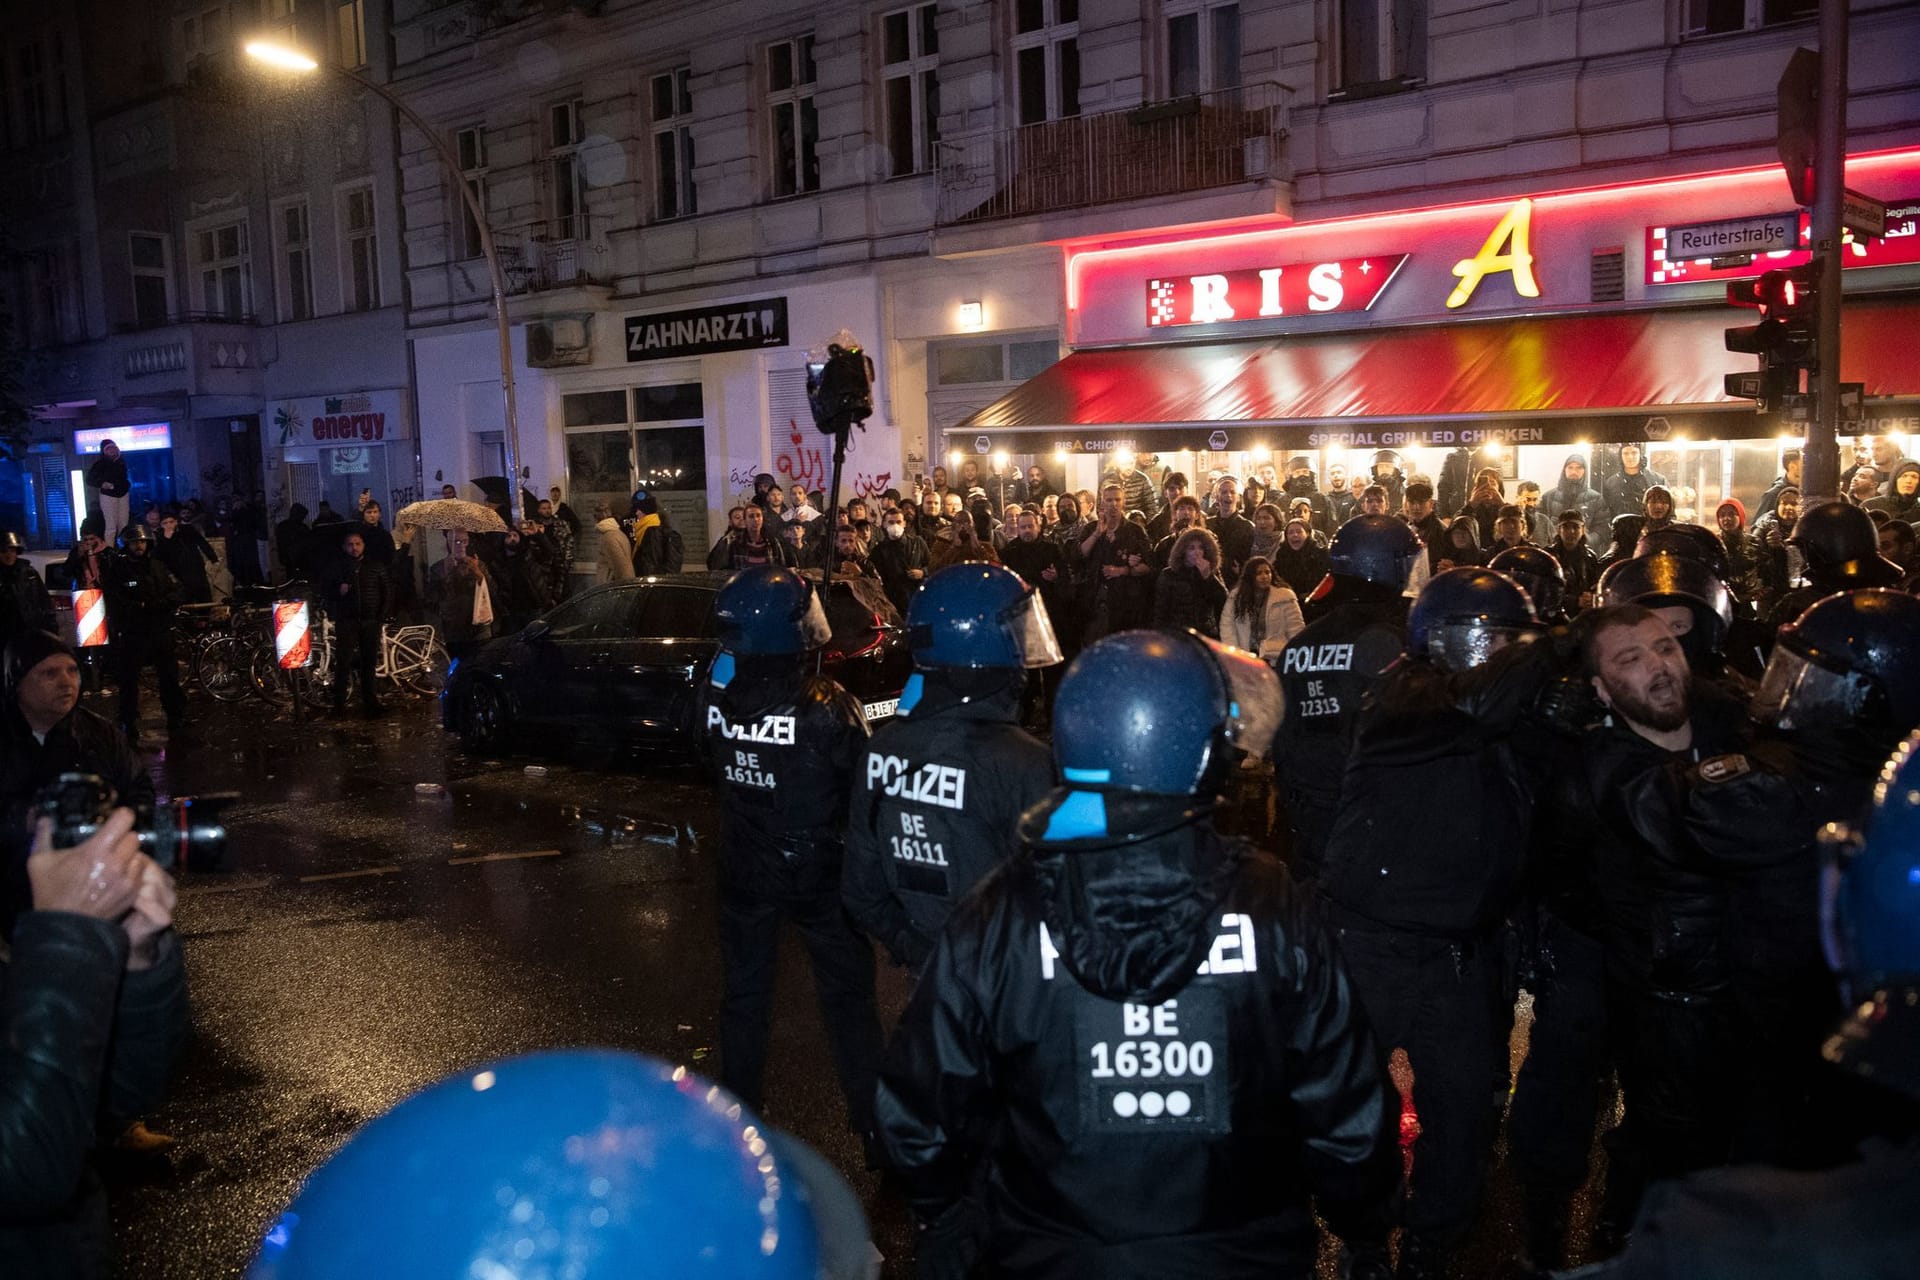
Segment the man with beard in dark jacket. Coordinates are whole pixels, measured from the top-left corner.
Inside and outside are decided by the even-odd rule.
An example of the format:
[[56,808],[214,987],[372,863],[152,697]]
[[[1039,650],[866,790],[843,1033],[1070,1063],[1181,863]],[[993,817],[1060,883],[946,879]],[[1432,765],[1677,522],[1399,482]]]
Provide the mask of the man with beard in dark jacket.
[[1027,672],[1062,660],[1040,595],[1006,567],[963,563],[938,572],[912,602],[906,625],[916,668],[903,692],[895,719],[878,730],[856,771],[841,894],[852,916],[901,963],[917,971],[924,964],[956,903],[1015,851],[1017,819],[1051,786],[1052,770],[1046,746],[1017,726]]
[[1588,483],[1589,471],[1586,456],[1580,453],[1572,453],[1565,459],[1559,483],[1543,497],[1542,507],[1558,516],[1569,510],[1579,510],[1588,529],[1605,528],[1608,518],[1606,499]]
[[1286,496],[1284,506],[1290,510],[1293,500],[1306,499],[1312,508],[1312,527],[1317,531],[1330,537],[1337,527],[1334,520],[1332,507],[1326,495],[1318,490],[1310,458],[1303,455],[1288,460],[1286,477],[1281,490]]
[[1644,509],[1644,495],[1650,486],[1668,484],[1664,475],[1642,467],[1643,453],[1640,445],[1630,443],[1619,446],[1620,472],[1606,480],[1604,492],[1608,511],[1614,517],[1626,514],[1642,515]]
[[345,712],[350,672],[356,677],[361,705],[367,717],[376,718],[384,714],[377,696],[375,672],[380,654],[382,625],[392,612],[393,592],[387,573],[367,557],[365,537],[356,525],[344,536],[339,556],[335,560],[322,587],[321,604],[334,622],[332,709],[335,716]]
[[1276,776],[1291,833],[1289,863],[1295,879],[1307,882],[1318,876],[1337,808],[1342,778],[1365,696],[1404,649],[1407,602],[1403,594],[1423,547],[1410,527],[1389,517],[1359,517],[1342,527],[1329,550],[1327,611],[1288,641],[1278,663],[1287,709],[1275,741]]
[[1224,572],[1225,581],[1237,581],[1246,560],[1252,553],[1254,526],[1242,512],[1237,480],[1230,476],[1221,477],[1216,487],[1214,512],[1205,526],[1218,539],[1222,560],[1214,567]]
[[1601,1078],[1610,1055],[1620,1073],[1627,1119],[1607,1137],[1609,1174],[1598,1239],[1619,1241],[1648,1182],[1724,1161],[1731,1147],[1740,1073],[1733,1056],[1726,881],[1696,852],[1682,825],[1664,819],[1657,797],[1669,766],[1689,767],[1740,751],[1747,737],[1745,707],[1739,698],[1692,677],[1680,639],[1665,620],[1637,605],[1620,605],[1594,613],[1583,628],[1583,659],[1606,719],[1567,735],[1552,752],[1533,828],[1531,883],[1541,910],[1535,1040],[1516,1084],[1511,1130],[1515,1161],[1527,1179],[1528,1249],[1534,1267],[1549,1268],[1561,1262],[1569,1197],[1586,1179]]
[[720,1018],[721,1084],[752,1109],[761,1110],[775,970],[783,919],[797,926],[811,958],[818,997],[851,1128],[861,1135],[871,1134],[874,1080],[881,1049],[872,948],[847,914],[841,900],[842,847],[854,770],[868,741],[861,706],[838,683],[813,673],[805,658],[831,636],[819,598],[809,581],[785,567],[765,566],[739,572],[718,591],[713,609],[721,647],[710,668],[700,710],[707,758],[722,799],[718,863],[720,936],[725,989]]
[[1353,976],[1355,992],[1384,1047],[1406,1051],[1421,1125],[1404,1200],[1349,1239],[1357,1276],[1385,1276],[1388,1232],[1404,1226],[1396,1275],[1407,1280],[1443,1277],[1477,1210],[1495,1125],[1487,1090],[1500,1073],[1494,1020],[1500,1000],[1499,933],[1518,896],[1535,786],[1514,740],[1555,671],[1553,642],[1534,643],[1539,627],[1524,591],[1504,575],[1480,567],[1446,571],[1427,582],[1409,614],[1406,653],[1376,684],[1361,711],[1319,882],[1331,925]]
[[172,632],[173,610],[180,601],[179,583],[151,553],[150,536],[143,525],[131,523],[123,533],[121,551],[108,559],[108,570],[103,583],[110,645],[119,691],[119,720],[130,743],[139,743],[139,684],[142,669],[152,666],[171,735],[178,737],[184,728],[187,701],[180,684]]
[[988,878],[950,920],[916,988],[883,1068],[878,1107],[886,1154],[923,1226],[916,1250],[920,1276],[970,1276],[977,1251],[991,1274],[1010,1277],[1309,1276],[1317,1241],[1308,1199],[1340,1230],[1363,1220],[1394,1183],[1395,1119],[1380,1049],[1360,1016],[1337,952],[1277,863],[1214,827],[1215,806],[1238,751],[1264,751],[1279,713],[1277,682],[1264,663],[1190,635],[1136,633],[1105,638],[1078,657],[1061,686],[1052,737],[1063,784],[1021,822],[1022,854]]
[[1890,478],[1885,495],[1871,499],[1862,505],[1866,511],[1885,511],[1892,517],[1913,523],[1920,518],[1920,461],[1903,457],[1896,465]]

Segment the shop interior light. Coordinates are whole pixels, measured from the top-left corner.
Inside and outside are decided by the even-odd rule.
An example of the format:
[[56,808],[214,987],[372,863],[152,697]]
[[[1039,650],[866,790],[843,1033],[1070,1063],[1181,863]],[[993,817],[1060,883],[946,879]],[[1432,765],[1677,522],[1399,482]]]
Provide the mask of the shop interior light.
[[1002,472],[1006,469],[1009,459],[1009,455],[1005,450],[997,451],[993,454],[993,464],[996,472]]
[[1117,465],[1123,468],[1131,468],[1135,461],[1135,456],[1132,450],[1122,448],[1114,451],[1114,458]]
[[1266,444],[1255,444],[1250,451],[1250,455],[1253,461],[1259,463],[1268,461],[1271,456],[1271,449]]
[[1586,440],[1577,440],[1573,442],[1573,449],[1583,454],[1590,454],[1592,447],[1591,442]]
[[1054,452],[1054,458],[1057,463],[1064,464],[1067,462],[1069,455],[1067,450],[1063,448],[1057,448]]
[[1488,457],[1497,459],[1505,455],[1505,444],[1497,439],[1490,439],[1483,446],[1485,452]]

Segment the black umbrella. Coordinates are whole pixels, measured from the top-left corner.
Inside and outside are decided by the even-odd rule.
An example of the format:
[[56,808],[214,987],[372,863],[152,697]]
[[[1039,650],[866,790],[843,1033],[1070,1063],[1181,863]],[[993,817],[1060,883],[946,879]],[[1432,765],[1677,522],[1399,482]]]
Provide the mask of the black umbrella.
[[[509,505],[509,480],[503,476],[487,476],[474,479],[472,483],[481,489],[488,502],[504,509]],[[522,492],[523,512],[531,512],[537,509],[539,498],[523,487]]]

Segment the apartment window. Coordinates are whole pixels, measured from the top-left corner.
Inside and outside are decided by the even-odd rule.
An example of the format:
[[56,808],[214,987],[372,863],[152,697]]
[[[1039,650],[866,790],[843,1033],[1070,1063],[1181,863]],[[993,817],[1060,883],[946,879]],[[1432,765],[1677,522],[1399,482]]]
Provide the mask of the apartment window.
[[1687,35],[1692,36],[1726,33],[1765,27],[1817,16],[1819,8],[1818,0],[1686,0]]
[[548,168],[550,211],[553,225],[548,232],[553,239],[585,239],[585,196],[584,173],[577,150],[584,138],[581,118],[583,105],[578,99],[550,104],[548,111]]
[[462,172],[462,181],[472,198],[471,202],[463,198],[458,200],[459,241],[456,247],[461,260],[483,257],[484,249],[480,226],[474,212],[475,205],[483,212],[487,207],[487,183],[488,163],[484,131],[477,127],[457,131],[456,148]]
[[251,313],[251,286],[247,226],[243,220],[201,229],[194,233],[194,264],[199,286],[199,309],[205,314],[235,320],[247,319]]
[[84,337],[77,287],[76,257],[71,246],[51,246],[24,252],[20,255],[25,293],[23,334],[28,347],[52,346],[77,341]]
[[19,97],[19,119],[24,136],[20,141],[29,142],[62,136],[68,129],[64,76],[64,53],[59,37],[56,32],[44,42],[30,41],[19,46],[16,52],[16,62]]
[[376,310],[380,305],[379,254],[373,188],[368,185],[347,190],[342,197],[343,262],[345,271],[345,307],[351,311]]
[[231,56],[227,5],[205,7],[181,19],[183,66],[189,80],[212,69]]
[[278,207],[275,218],[280,244],[282,318],[291,321],[310,319],[314,316],[313,281],[313,255],[309,206],[304,200]]
[[1340,68],[1343,88],[1419,79],[1425,76],[1427,0],[1340,0]]
[[778,198],[820,189],[817,149],[818,123],[814,100],[815,83],[814,38],[809,35],[771,45],[767,50],[767,96],[772,154],[773,195]]
[[651,78],[651,109],[656,191],[656,217],[663,220],[697,213],[697,202],[693,178],[694,147],[691,129],[692,105],[690,85],[691,67],[681,67]]
[[168,238],[160,234],[134,232],[129,237],[129,256],[135,323],[141,327],[161,326],[170,321],[173,311]]
[[1023,125],[1079,115],[1080,66],[1077,45],[1079,0],[1014,0],[1014,31],[1012,42],[1018,122]]
[[886,137],[891,163],[891,177],[927,171],[933,167],[939,117],[937,5],[926,3],[882,15],[881,22],[882,71]]
[[365,13],[365,0],[345,0],[336,6],[336,27],[338,32],[340,65],[349,69],[363,68],[368,64]]
[[295,0],[262,0],[260,6],[261,20],[255,28],[259,34],[289,42],[295,40],[296,30],[294,20]]
[[1240,86],[1241,27],[1238,3],[1214,4],[1188,2],[1169,3],[1166,22],[1168,66],[1168,97],[1177,98]]

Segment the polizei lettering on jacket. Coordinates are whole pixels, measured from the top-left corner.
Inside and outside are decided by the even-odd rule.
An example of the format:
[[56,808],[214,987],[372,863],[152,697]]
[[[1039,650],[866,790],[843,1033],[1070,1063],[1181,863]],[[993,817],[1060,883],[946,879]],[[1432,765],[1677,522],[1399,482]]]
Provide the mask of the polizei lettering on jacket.
[[911,771],[907,761],[898,756],[869,754],[867,766],[867,783],[870,790],[877,788],[893,798],[955,809],[963,809],[966,778],[965,770],[946,765],[928,764]]
[[1298,674],[1335,671],[1344,672],[1352,670],[1354,645],[1349,643],[1290,646],[1283,652],[1282,674]]
[[764,743],[776,745],[794,745],[796,741],[796,719],[790,715],[767,715],[752,723],[736,725],[729,721],[717,706],[710,705],[708,709],[707,726],[709,730],[717,730],[723,739]]

